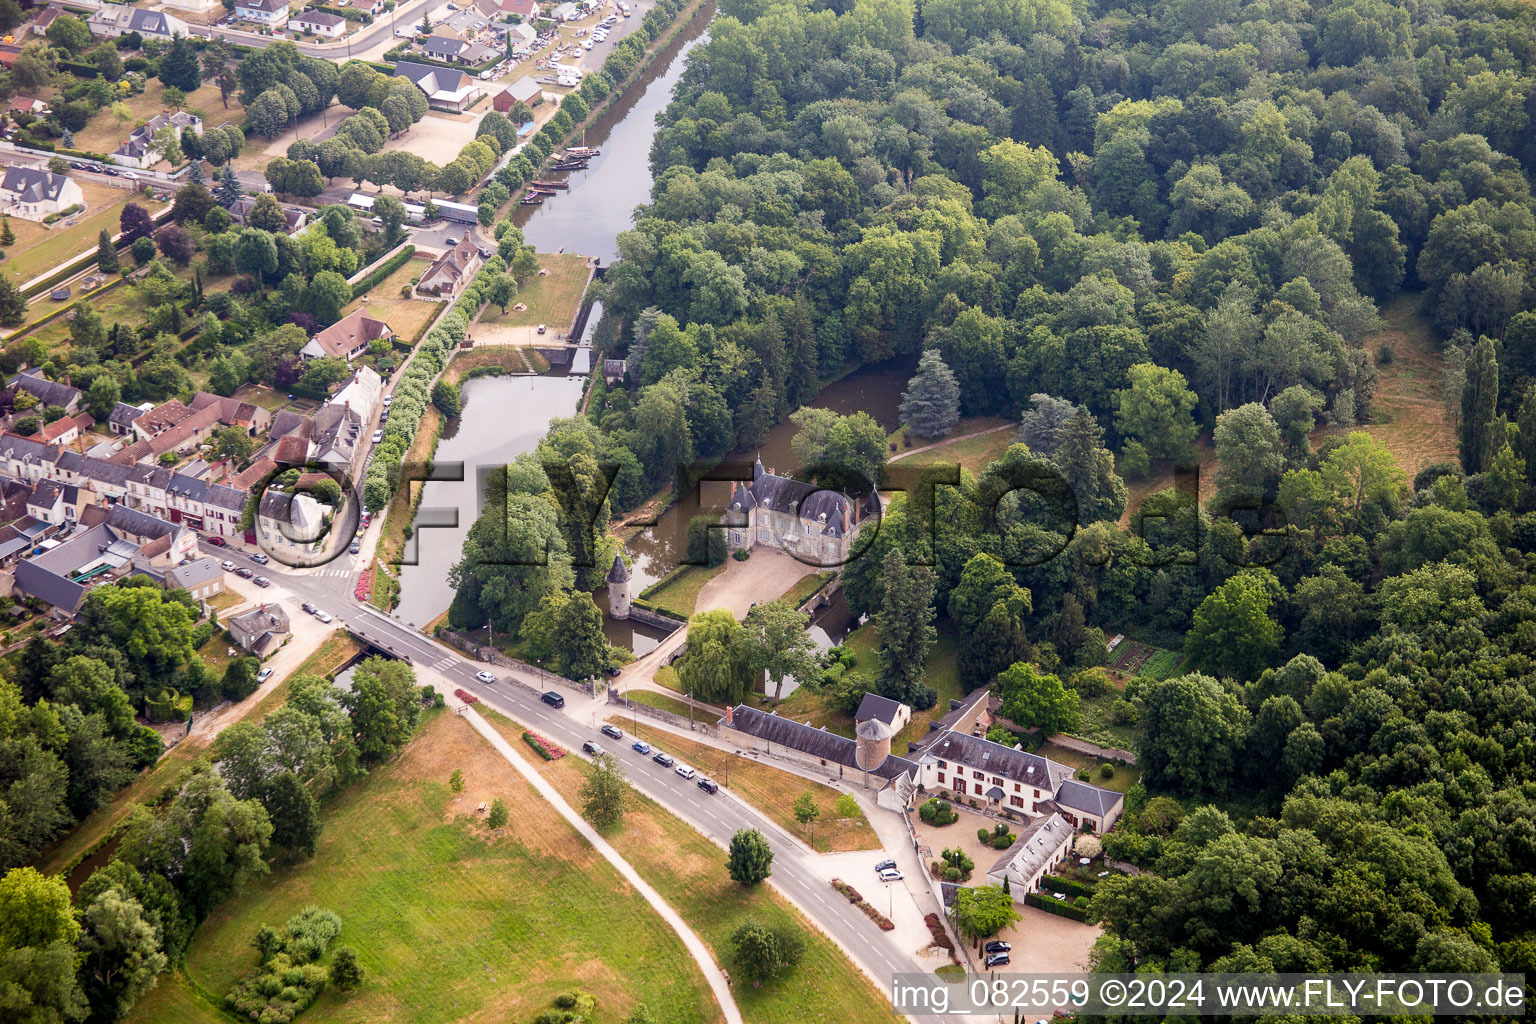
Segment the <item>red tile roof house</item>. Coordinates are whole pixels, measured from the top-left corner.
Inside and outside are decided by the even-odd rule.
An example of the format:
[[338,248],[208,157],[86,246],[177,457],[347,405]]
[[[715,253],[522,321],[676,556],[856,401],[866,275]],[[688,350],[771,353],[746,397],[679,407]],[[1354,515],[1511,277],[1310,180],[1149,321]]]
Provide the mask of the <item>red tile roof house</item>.
[[37,440],[50,444],[68,445],[76,441],[82,433],[91,429],[95,423],[94,418],[88,413],[81,413],[72,417],[62,417],[46,425],[32,437]]
[[360,309],[315,335],[300,351],[301,358],[308,360],[327,357],[345,359],[349,361],[366,352],[372,341],[393,339],[394,335],[387,323],[367,315],[365,311]]

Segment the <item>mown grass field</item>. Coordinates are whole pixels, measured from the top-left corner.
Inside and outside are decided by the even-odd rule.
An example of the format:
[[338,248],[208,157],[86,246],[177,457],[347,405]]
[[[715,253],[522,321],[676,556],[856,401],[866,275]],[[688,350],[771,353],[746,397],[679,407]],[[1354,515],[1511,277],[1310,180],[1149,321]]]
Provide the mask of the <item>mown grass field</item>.
[[682,567],[642,595],[645,601],[664,611],[686,618],[694,613],[699,594],[704,585],[725,570],[726,562],[718,566],[688,565]]
[[1047,742],[1037,751],[1040,755],[1077,770],[1086,768],[1089,773],[1089,783],[1124,794],[1140,780],[1141,770],[1138,766],[1112,765],[1113,776],[1107,779],[1101,776],[1099,768],[1104,763],[1102,759]]
[[574,321],[589,275],[585,257],[574,254],[542,254],[538,257],[540,269],[549,269],[548,275],[540,276],[537,272],[521,283],[515,303],[525,304],[527,308],[521,311],[509,309],[503,314],[495,316],[490,315],[497,307],[488,305],[482,313],[479,323],[503,326],[531,326],[543,323],[548,324],[551,334],[545,337],[553,343],[555,333],[568,331]]
[[[949,439],[929,451],[900,453],[892,457],[891,462],[899,462],[908,467],[919,467],[942,463],[957,464],[975,474],[979,474],[989,463],[1000,457],[1014,441],[1017,422],[996,417],[969,417],[958,421]],[[915,449],[938,443],[929,439],[914,437],[911,445]],[[904,427],[891,438],[898,441],[898,447],[904,445],[905,431]],[[1010,427],[1015,429],[992,429],[998,427]]]
[[409,288],[413,279],[419,277],[430,266],[430,261],[410,259],[367,293],[347,305],[342,312],[350,313],[362,308],[371,316],[387,323],[397,338],[412,342],[418,339],[443,306],[443,302],[426,299],[402,298],[402,288]]
[[[328,989],[302,1019],[317,1022],[397,1021],[424,1024],[455,1021],[530,1021],[561,992],[578,987],[597,996],[601,1021],[618,1021],[639,1001],[683,1024],[707,1024],[722,1019],[697,966],[674,933],[593,849],[463,719],[441,712],[432,716],[400,757],[334,798],[323,810],[324,830],[315,858],[275,870],[222,905],[196,932],[183,976],[170,976],[128,1016],[131,1023],[229,1021],[201,996],[217,1001],[256,961],[250,940],[262,923],[279,924],[308,903],[336,910],[344,922],[337,943],[355,947],[368,975],[363,987],[347,997]],[[512,824],[492,835],[474,809],[497,796],[508,803]],[[455,797],[446,781],[454,767],[465,771],[466,789]]]
[[[737,794],[786,831],[822,852],[876,849],[881,844],[862,811],[852,818],[838,818],[833,806],[840,794],[837,790],[786,771],[672,733],[639,720],[615,714],[608,719],[626,731],[670,753]],[[810,792],[822,817],[807,829],[793,815],[793,803],[804,792]]]
[[[700,936],[728,971],[733,960],[728,937],[750,917],[769,926],[790,925],[800,928],[807,941],[806,955],[790,977],[758,988],[739,981],[732,990],[745,1021],[754,1024],[895,1024],[899,1021],[888,1000],[834,943],[820,933],[787,901],[766,885],[748,888],[731,881],[724,868],[725,851],[649,799],[635,794],[622,824],[608,839]],[[576,807],[581,803],[577,794],[587,768],[580,758],[567,757],[539,768]],[[511,740],[520,743],[521,728],[504,719],[491,721]]]
[[[1458,460],[1454,418],[1444,399],[1444,359],[1433,339],[1430,326],[1419,314],[1421,294],[1402,294],[1381,309],[1386,328],[1363,342],[1364,349],[1377,359],[1378,385],[1373,401],[1371,422],[1362,427],[1389,449],[1410,482],[1419,470],[1434,462]],[[1383,347],[1391,351],[1393,359],[1383,363],[1378,356]]]
[[[125,189],[81,181],[80,185],[86,202],[86,210],[74,216],[74,223],[65,227],[63,220],[50,227],[17,217],[10,218],[17,242],[8,248],[8,258],[0,263],[0,269],[9,275],[18,287],[61,264],[68,262],[94,247],[103,228],[114,234],[119,231],[122,208],[132,199],[144,206],[153,216],[166,205]],[[28,310],[28,321],[51,311],[57,306],[37,305]]]
[[[119,122],[109,108],[101,109],[80,132],[75,133],[75,148],[87,152],[111,153],[123,142],[138,123],[149,119],[167,108],[163,98],[164,84],[157,79],[149,79],[143,92],[123,99],[131,114],[130,120]],[[230,94],[228,110],[224,108],[218,87],[210,82],[188,95],[180,108],[196,114],[204,119],[206,129],[231,121],[237,124],[244,123],[243,111],[235,93]]]
[[[628,690],[624,695],[633,702],[686,717],[690,714],[690,706],[686,701],[648,690]],[[695,719],[700,718],[711,713],[694,708]]]

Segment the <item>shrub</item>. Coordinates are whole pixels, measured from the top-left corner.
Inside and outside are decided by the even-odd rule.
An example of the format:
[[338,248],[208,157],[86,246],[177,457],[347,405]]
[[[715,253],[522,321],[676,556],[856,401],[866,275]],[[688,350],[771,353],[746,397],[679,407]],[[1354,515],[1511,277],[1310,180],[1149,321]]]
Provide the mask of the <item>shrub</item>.
[[833,879],[831,885],[851,903],[857,903],[862,902],[862,896],[852,887],[839,879]]
[[1378,354],[1378,364],[1385,365],[1392,363],[1395,358],[1395,353],[1391,346],[1384,343],[1379,347]]
[[1116,773],[1113,765],[1107,762],[1101,764],[1099,768],[1099,774],[1102,779],[1112,779]]
[[1089,919],[1088,911],[1081,906],[1031,892],[1025,895],[1024,902],[1028,905],[1059,916],[1086,923]]
[[933,945],[943,948],[953,956],[955,947],[938,915],[934,913],[928,913],[925,918],[925,922],[933,939]]
[[887,931],[893,930],[895,926],[887,917],[876,910],[869,904],[865,902],[861,902],[855,905],[866,914],[866,916],[879,925],[882,930]]
[[948,801],[932,798],[919,807],[920,818],[926,823],[938,827],[948,826],[958,820],[959,816]]
[[1053,875],[1043,875],[1040,884],[1040,889],[1075,897],[1090,896],[1094,893],[1094,887],[1082,883],[1075,880]]

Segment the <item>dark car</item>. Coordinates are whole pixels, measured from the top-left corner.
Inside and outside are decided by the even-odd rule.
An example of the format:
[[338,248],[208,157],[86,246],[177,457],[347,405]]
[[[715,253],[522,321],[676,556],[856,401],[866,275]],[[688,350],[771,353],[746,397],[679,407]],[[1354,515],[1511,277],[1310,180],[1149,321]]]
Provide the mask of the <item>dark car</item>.
[[221,537],[215,536],[207,538],[207,542],[210,546],[219,547],[225,547],[227,542]]
[[699,788],[712,795],[718,792],[719,787],[717,783],[706,777],[701,777],[696,781]]
[[266,588],[271,586],[271,582],[267,577],[258,576],[253,579],[253,583],[259,587]]
[[565,705],[565,698],[557,692],[551,691],[546,691],[541,695],[541,699],[547,704],[556,708],[563,708]]
[[605,753],[604,748],[595,742],[591,741],[585,741],[582,746],[583,752],[595,756]]
[[247,567],[240,567],[235,570],[236,575],[242,578],[247,579],[254,577],[254,571]]
[[301,610],[308,614],[312,614],[317,610],[315,605],[306,601],[301,604]]
[[601,727],[600,731],[605,735],[613,739],[623,739],[623,732],[618,728],[610,724],[606,724]]
[[665,767],[672,767],[675,763],[674,758],[663,752],[658,751],[653,755],[652,760],[656,763]]
[[985,954],[1004,953],[1011,951],[1011,943],[1004,941],[989,941],[983,947]]
[[1009,953],[1005,952],[991,954],[986,956],[984,962],[985,967],[990,968],[1010,964],[1011,960]]
[[621,669],[617,666],[610,665],[604,668],[604,673],[610,677],[616,677],[620,675]]
[[898,866],[894,860],[886,859],[875,865],[874,869],[877,873],[890,869],[896,868]]

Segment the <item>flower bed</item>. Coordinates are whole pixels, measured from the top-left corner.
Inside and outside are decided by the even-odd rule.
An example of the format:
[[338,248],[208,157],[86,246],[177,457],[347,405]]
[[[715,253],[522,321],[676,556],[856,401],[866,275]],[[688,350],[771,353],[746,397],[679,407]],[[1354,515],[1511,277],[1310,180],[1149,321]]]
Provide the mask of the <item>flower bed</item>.
[[876,910],[869,904],[861,901],[855,905],[861,910],[884,931],[894,930],[895,925],[887,917]]
[[567,752],[559,746],[536,734],[529,732],[523,732],[522,737],[545,761],[553,761],[565,756]]
[[360,601],[366,601],[370,598],[373,579],[374,568],[370,566],[361,573],[354,592],[355,598]]
[[851,903],[858,903],[862,901],[862,896],[848,884],[839,879],[833,879],[831,885]]
[[952,955],[955,951],[954,945],[937,914],[930,913],[925,916],[925,922],[933,938],[933,945],[943,948]]

